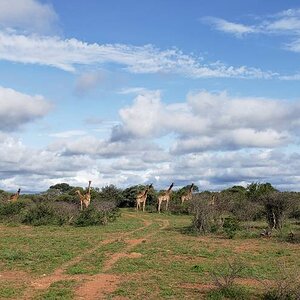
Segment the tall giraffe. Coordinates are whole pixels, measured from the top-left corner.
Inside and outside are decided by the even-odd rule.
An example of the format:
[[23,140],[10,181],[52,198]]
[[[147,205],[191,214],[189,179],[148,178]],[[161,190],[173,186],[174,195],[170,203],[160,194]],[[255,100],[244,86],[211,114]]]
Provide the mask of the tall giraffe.
[[20,193],[21,189],[19,188],[17,192],[13,195],[10,196],[9,201],[14,202],[16,202],[18,200]]
[[169,190],[164,191],[159,197],[158,195],[158,211],[160,214],[161,207],[161,203],[164,201],[166,201],[166,210],[168,210],[168,205],[170,200],[171,192],[173,191],[171,191],[174,185],[174,183],[172,183],[168,189]]
[[212,193],[212,196],[209,202],[210,205],[213,206],[215,205],[217,200],[218,200],[218,196],[217,193]]
[[192,192],[194,185],[194,183],[192,183],[190,187],[181,197],[181,204],[185,203],[184,202],[192,199]]
[[87,191],[85,194],[81,194],[80,190],[77,190],[75,191],[78,195],[80,199],[81,209],[82,211],[83,209],[83,205],[84,205],[86,209],[90,204],[91,198],[90,190],[91,192],[91,181],[89,181],[89,183]]
[[141,203],[143,206],[143,208],[142,209],[144,213],[147,197],[147,195],[149,191],[152,187],[152,183],[148,186],[144,189],[144,190],[137,194],[136,199],[136,210],[138,211],[139,208],[141,208]]

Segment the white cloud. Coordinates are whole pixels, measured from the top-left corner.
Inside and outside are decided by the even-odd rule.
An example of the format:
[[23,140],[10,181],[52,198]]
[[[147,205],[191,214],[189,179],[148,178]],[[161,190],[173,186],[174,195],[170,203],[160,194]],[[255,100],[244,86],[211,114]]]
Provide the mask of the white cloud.
[[65,131],[53,133],[49,134],[49,136],[59,138],[70,138],[75,136],[79,136],[86,135],[86,132],[82,130],[68,130],[70,131]]
[[[121,44],[90,44],[74,39],[68,39],[64,40],[58,37],[49,37],[33,35],[28,36],[24,35],[19,35],[6,32],[0,32],[0,59],[10,61],[29,64],[39,64],[54,67],[71,72],[75,71],[77,65],[102,65],[106,63],[113,63],[121,65],[125,67],[127,71],[134,73],[172,73],[194,78],[218,77],[235,78],[271,78],[278,75],[271,72],[265,72],[257,68],[242,66],[238,67],[228,66],[219,62],[204,64],[200,58],[185,54],[178,50],[174,49],[161,50],[151,45],[141,46],[133,46]],[[94,85],[99,79],[94,76],[89,76],[84,79],[83,86],[90,85]]]
[[[300,53],[300,38],[296,39],[294,41],[287,44],[286,44],[285,48],[290,51],[298,53]],[[288,78],[292,78],[291,76],[287,76]],[[296,76],[299,74],[295,75]]]
[[4,131],[8,131],[17,129],[21,126],[29,122],[31,122],[44,116],[48,113],[51,107],[50,102],[46,100],[43,96],[37,95],[33,96],[21,93],[16,91],[12,89],[6,88],[0,86],[0,130]]
[[37,32],[50,32],[57,21],[58,17],[51,5],[41,3],[35,0],[0,0],[0,27],[8,28],[13,28],[24,31]]
[[96,71],[92,71],[94,72],[88,72],[81,74],[81,76],[77,79],[75,89],[76,93],[80,95],[83,95],[91,90],[96,88],[98,86],[105,81],[106,77],[104,72]]
[[[278,13],[274,15],[265,16],[263,21],[251,25],[247,25],[239,23],[235,23],[219,18],[212,17],[208,17],[202,18],[203,21],[211,25],[215,29],[227,33],[232,34],[238,37],[245,36],[249,34],[281,35],[286,35],[290,36],[294,40],[284,45],[284,49],[295,52],[300,52],[300,9],[289,9]],[[298,77],[292,75],[290,76],[279,76],[279,79],[298,80]]]
[[220,18],[210,17],[205,17],[207,18],[202,18],[203,21],[213,26],[216,30],[223,31],[223,32],[233,34],[239,37],[250,33],[254,33],[258,31],[258,29],[251,26],[249,26],[237,23],[230,22]]
[[300,125],[298,117],[300,112],[300,105],[296,102],[291,102],[282,100],[258,98],[238,98],[230,97],[224,92],[215,94],[204,91],[188,95],[186,102],[174,104],[166,104],[162,102],[159,91],[153,91],[137,96],[131,106],[120,110],[121,125],[115,127],[112,133],[112,141],[122,140],[156,138],[171,134],[175,135],[175,144],[171,147],[171,151],[178,154],[210,150],[222,150],[246,148],[272,148],[289,144],[292,138],[297,142],[296,132]]
[[117,93],[121,94],[125,94],[123,95],[130,94],[143,94],[145,92],[150,91],[145,88],[141,87],[131,87],[129,88],[124,88],[122,89]]
[[[172,156],[156,146],[144,141],[138,141],[111,143],[107,141],[97,142],[95,138],[89,142],[83,137],[78,137],[78,142],[72,141],[64,141],[52,148],[36,150],[27,147],[19,140],[0,133],[0,188],[13,191],[20,187],[25,191],[38,191],[45,190],[51,185],[61,182],[65,182],[77,186],[86,186],[88,180],[92,180],[93,186],[100,187],[111,184],[115,184],[119,187],[125,188],[131,185],[149,182],[154,182],[155,187],[159,189],[164,188],[173,181],[177,188],[195,181],[201,190],[218,190],[237,184],[245,185],[253,181],[270,182],[278,188],[285,190],[287,189],[300,190],[300,179],[298,175],[300,166],[300,155],[296,153],[284,152],[276,150],[262,149],[257,149],[220,152],[210,151]],[[106,146],[107,156],[98,155]],[[113,153],[109,153],[116,148],[119,149]],[[86,143],[86,147],[77,148]],[[101,148],[96,147],[101,144]],[[74,151],[71,155],[72,147]]]

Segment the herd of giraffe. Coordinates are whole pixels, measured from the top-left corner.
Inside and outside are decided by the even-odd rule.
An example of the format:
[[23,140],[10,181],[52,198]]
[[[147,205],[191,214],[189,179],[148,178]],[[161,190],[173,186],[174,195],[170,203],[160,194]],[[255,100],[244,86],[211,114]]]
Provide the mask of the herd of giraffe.
[[[143,206],[142,209],[144,212],[146,203],[148,193],[151,188],[152,188],[152,184],[148,185],[144,190],[139,193],[138,194],[136,198],[136,210],[140,210],[138,209],[141,208],[141,204]],[[174,183],[172,183],[167,190],[165,190],[162,194],[158,196],[158,211],[160,214],[161,208],[161,204],[166,201],[166,210],[168,210],[169,203],[171,196],[172,189],[174,185]],[[194,185],[193,183],[192,183],[189,188],[181,197],[181,203],[183,204],[184,202],[192,199],[192,193]]]
[[[136,199],[136,210],[142,209],[145,212],[145,208],[148,192],[154,186],[151,184],[147,186],[142,191],[137,194]],[[80,209],[82,210],[90,205],[91,199],[91,181],[89,181],[88,187],[86,193],[82,194],[80,190],[79,190],[74,191],[78,194],[80,201]],[[161,204],[166,201],[166,210],[168,210],[169,202],[171,197],[172,189],[174,185],[174,183],[172,183],[167,190],[166,190],[161,194],[158,197],[158,211],[160,214],[161,208]],[[181,197],[181,203],[183,204],[184,202],[192,199],[192,191],[194,186],[193,182],[189,188]],[[11,196],[10,195],[9,201],[11,202],[15,202],[18,200],[20,193],[21,189],[19,188],[17,192]]]

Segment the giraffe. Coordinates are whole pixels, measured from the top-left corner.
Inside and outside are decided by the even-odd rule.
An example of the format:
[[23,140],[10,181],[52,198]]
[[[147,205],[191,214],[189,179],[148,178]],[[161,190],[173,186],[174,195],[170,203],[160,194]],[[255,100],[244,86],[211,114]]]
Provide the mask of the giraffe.
[[181,197],[181,204],[185,203],[183,202],[186,201],[191,200],[192,198],[192,192],[194,185],[194,183],[192,183],[190,187]]
[[218,201],[218,197],[217,193],[212,193],[212,196],[209,202],[209,205],[214,206],[215,206],[217,199]]
[[143,208],[142,209],[144,213],[146,201],[147,197],[147,195],[149,191],[152,187],[152,182],[151,184],[144,189],[144,190],[137,194],[136,199],[136,208],[137,212],[138,210],[141,206],[141,204],[143,204]]
[[168,205],[170,200],[171,192],[172,192],[171,190],[174,184],[173,182],[168,189],[169,190],[164,191],[159,197],[158,195],[158,211],[160,214],[161,207],[161,203],[164,201],[166,201],[166,210],[168,210]]
[[16,202],[18,200],[20,193],[21,189],[19,188],[17,192],[13,195],[10,196],[9,201],[14,202]]
[[86,193],[85,194],[81,194],[80,190],[76,190],[75,192],[77,193],[80,199],[81,209],[82,211],[83,209],[83,203],[86,209],[90,204],[91,198],[91,193],[90,195],[91,187],[90,189],[91,183],[91,181],[89,181],[88,189]]

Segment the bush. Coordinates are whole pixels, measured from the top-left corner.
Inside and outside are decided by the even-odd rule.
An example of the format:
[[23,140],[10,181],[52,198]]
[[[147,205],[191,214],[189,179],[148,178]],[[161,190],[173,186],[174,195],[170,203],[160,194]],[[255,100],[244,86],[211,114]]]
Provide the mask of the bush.
[[67,224],[71,225],[78,216],[80,212],[79,209],[79,205],[74,204],[72,203],[60,202],[56,202],[52,204],[55,214],[56,222],[58,225],[62,225]]
[[266,219],[268,224],[271,229],[281,229],[283,225],[284,220],[287,213],[292,204],[290,193],[286,192],[273,192],[267,194],[260,197],[260,202],[261,200],[263,204],[265,209],[265,213]]
[[0,216],[11,216],[17,214],[18,214],[27,206],[28,202],[20,201],[15,201],[17,202],[12,202],[0,203]]
[[98,206],[91,206],[84,210],[80,212],[78,216],[74,221],[74,225],[80,227],[87,226],[100,225],[104,225],[116,219],[118,215],[118,211],[116,207],[112,208],[112,203],[110,202],[105,202],[98,204]]
[[210,204],[210,199],[211,199],[210,195],[204,194],[197,194],[199,195],[194,195],[193,199],[189,205],[189,209],[190,213],[194,215],[193,222],[192,224],[195,230],[201,233],[205,233],[209,232],[216,231],[220,225],[219,223],[220,215],[216,210],[215,207]]
[[95,198],[94,201],[108,202],[112,202],[113,203],[117,206],[119,206],[124,202],[124,198],[122,192],[122,190],[113,185],[111,185],[103,187],[99,193],[95,194]]
[[30,207],[29,208],[29,209],[25,211],[22,222],[26,224],[37,226],[44,225],[55,225],[59,224],[59,223],[58,219],[55,213],[54,207],[48,203],[37,203]]
[[232,216],[224,218],[223,229],[226,234],[228,238],[232,239],[235,235],[237,230],[240,228],[238,219],[236,217]]
[[24,201],[25,200],[19,201],[21,200],[14,202],[4,202],[0,203],[0,221],[5,222],[12,223],[10,222],[17,223],[21,223],[23,218],[23,214],[27,207],[28,208],[31,204],[32,206],[32,201],[28,200]]
[[267,289],[267,290],[263,295],[262,299],[265,300],[299,300],[300,298],[300,285],[298,281],[297,283],[297,278],[286,277],[276,281],[275,286],[272,287]]
[[216,288],[208,293],[207,298],[210,299],[248,299],[249,295],[248,291],[241,287],[235,284],[236,279],[240,277],[242,273],[245,268],[244,264],[236,260],[230,262],[225,256],[226,265],[217,266],[215,269],[210,272],[210,274],[216,287]]

